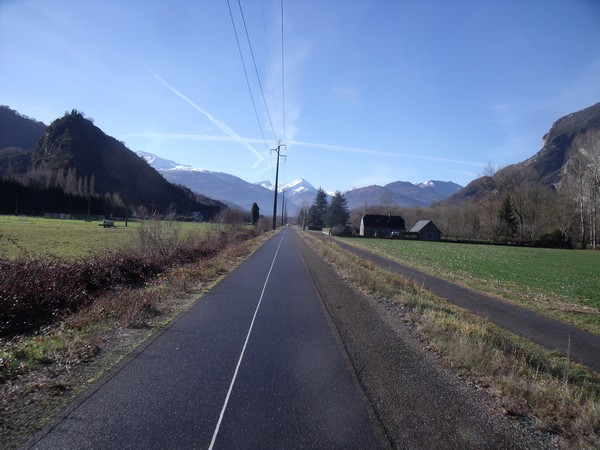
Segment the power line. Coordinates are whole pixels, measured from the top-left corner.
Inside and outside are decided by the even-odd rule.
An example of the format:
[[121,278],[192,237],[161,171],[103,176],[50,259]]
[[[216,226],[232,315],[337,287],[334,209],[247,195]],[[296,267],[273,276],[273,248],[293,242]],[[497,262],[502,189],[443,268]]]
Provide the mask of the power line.
[[238,3],[243,23],[251,55],[255,70],[256,75],[264,104],[267,115],[275,141],[277,139],[269,111],[263,89],[258,70],[252,47],[247,27],[241,4],[240,0],[238,0]]
[[284,15],[283,0],[281,0],[281,63],[282,71],[281,75],[282,83],[282,109],[283,131],[283,137],[284,143],[286,140],[286,136],[285,107],[285,79],[284,50]]
[[[236,41],[242,64],[247,85],[253,106],[255,114],[261,134],[263,140],[267,149],[270,150],[266,140],[258,113],[255,101],[253,96],[251,87],[241,48],[234,19],[229,0],[227,0],[227,3]],[[241,4],[240,7],[241,10]]]
[[268,35],[267,26],[264,3],[265,0],[261,0],[261,7],[263,27],[263,31],[265,39],[266,56],[267,62],[267,67],[269,79],[273,79],[272,74],[272,67],[270,59],[271,51],[270,51]]

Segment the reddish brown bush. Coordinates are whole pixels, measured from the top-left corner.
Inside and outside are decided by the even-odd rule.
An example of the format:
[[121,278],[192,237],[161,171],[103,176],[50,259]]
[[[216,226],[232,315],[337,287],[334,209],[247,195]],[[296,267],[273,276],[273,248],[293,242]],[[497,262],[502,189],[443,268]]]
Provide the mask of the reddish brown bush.
[[108,289],[125,286],[140,286],[166,268],[167,261],[163,259],[120,254],[92,258],[79,262],[68,262],[47,258],[33,260],[21,259],[12,261],[0,260],[0,337],[31,332],[77,310],[92,301],[95,295]]
[[185,241],[160,221],[150,223],[140,231],[140,244],[136,253],[123,253],[94,257],[81,261],[68,262],[50,258],[7,260],[0,259],[0,337],[33,332],[58,320],[92,302],[104,291],[124,287],[138,287],[171,267],[213,257],[232,243],[240,242],[255,236],[261,231],[236,228],[226,230],[218,229],[199,239]]

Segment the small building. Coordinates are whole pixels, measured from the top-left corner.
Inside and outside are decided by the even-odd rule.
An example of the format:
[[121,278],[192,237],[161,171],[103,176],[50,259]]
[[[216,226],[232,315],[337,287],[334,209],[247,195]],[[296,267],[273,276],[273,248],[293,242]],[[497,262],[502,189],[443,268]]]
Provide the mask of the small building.
[[406,238],[413,237],[420,240],[437,241],[441,240],[441,230],[430,220],[420,220],[413,226],[407,234]]
[[397,234],[395,233],[401,234],[406,231],[404,219],[400,216],[384,215],[367,214],[362,217],[360,227],[360,236],[369,237],[390,237],[392,233]]

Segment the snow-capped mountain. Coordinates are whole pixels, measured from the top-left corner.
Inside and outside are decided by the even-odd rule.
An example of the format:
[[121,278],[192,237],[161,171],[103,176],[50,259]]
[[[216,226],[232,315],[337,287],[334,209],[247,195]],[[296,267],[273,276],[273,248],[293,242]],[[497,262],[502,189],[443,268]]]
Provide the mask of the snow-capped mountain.
[[180,165],[174,161],[161,158],[153,154],[146,152],[140,151],[136,154],[146,160],[152,167],[158,171],[177,169],[183,169],[188,168],[192,169],[191,166]]
[[[183,185],[196,192],[234,207],[249,211],[254,201],[259,205],[261,215],[272,216],[274,187],[271,181],[250,183],[230,174],[195,168],[162,158],[147,152],[137,152],[143,158],[170,182]],[[350,209],[361,208],[366,204],[373,206],[387,202],[401,206],[428,206],[434,201],[441,201],[462,188],[454,182],[430,181],[417,184],[398,181],[381,187],[377,185],[353,189],[343,193]],[[317,189],[305,179],[300,179],[278,185],[278,210],[284,197],[288,216],[294,216],[303,208],[311,207],[316,197]]]
[[[147,152],[138,152],[139,156],[143,158],[171,183],[183,185],[194,191],[213,199],[222,201],[231,207],[249,211],[253,203],[258,203],[261,215],[272,216],[274,198],[273,187],[268,188],[260,184],[250,183],[230,174],[195,168],[162,158]],[[296,204],[295,195],[286,193],[285,198],[288,215],[296,215],[301,206]],[[279,195],[278,204],[280,209],[282,202],[282,195]],[[316,189],[309,203],[311,204],[316,194]]]
[[288,199],[301,208],[307,208],[315,201],[317,189],[307,181],[303,179],[299,179],[283,185],[278,191],[280,192],[284,191],[286,201],[287,203]]
[[[298,179],[291,182],[278,185],[278,192],[285,196],[285,201],[290,202],[298,207],[298,209],[304,207],[308,207],[315,201],[317,190],[314,186],[304,179]],[[272,191],[274,190],[274,185],[269,181],[263,181],[256,184]]]
[[271,181],[267,180],[266,180],[264,181],[263,181],[255,183],[256,184],[270,190],[274,190],[274,186]]

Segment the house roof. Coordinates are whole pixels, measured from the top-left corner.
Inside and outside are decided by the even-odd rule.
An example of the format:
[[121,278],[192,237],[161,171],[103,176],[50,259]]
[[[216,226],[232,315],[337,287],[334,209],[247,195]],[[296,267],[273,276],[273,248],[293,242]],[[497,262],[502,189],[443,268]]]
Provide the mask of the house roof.
[[363,225],[367,227],[405,229],[405,223],[404,219],[400,216],[377,215],[371,214],[365,214],[362,219]]
[[419,220],[410,230],[410,232],[418,233],[422,231],[427,227],[429,227],[430,231],[435,230],[440,231],[438,227],[430,220]]

